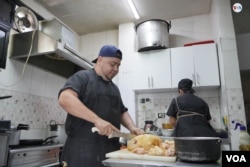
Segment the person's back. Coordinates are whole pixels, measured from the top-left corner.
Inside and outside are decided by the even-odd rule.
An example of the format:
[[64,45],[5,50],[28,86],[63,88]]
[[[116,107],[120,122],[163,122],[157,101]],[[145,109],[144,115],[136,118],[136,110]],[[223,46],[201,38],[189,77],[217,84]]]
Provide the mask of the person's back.
[[172,100],[172,101],[166,114],[170,117],[170,121],[175,128],[174,135],[176,137],[196,137],[200,136],[205,137],[213,137],[217,136],[217,134],[210,124],[209,121],[211,118],[208,105],[207,104],[204,100],[197,96],[193,94],[195,92],[192,88],[192,80],[188,79],[182,79],[179,83],[178,87],[178,91],[180,95]]
[[[189,92],[177,97],[176,99],[178,102],[178,106],[180,110],[195,112],[202,114],[209,114],[209,109],[207,104],[204,100],[197,96],[192,93],[189,93]],[[208,117],[208,119],[212,119],[210,118]]]

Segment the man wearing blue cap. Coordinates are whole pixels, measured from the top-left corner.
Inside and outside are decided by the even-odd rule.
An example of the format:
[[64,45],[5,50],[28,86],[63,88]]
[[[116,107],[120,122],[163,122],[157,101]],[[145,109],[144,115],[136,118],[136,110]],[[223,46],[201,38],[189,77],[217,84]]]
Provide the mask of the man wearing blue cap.
[[[61,161],[66,161],[69,167],[103,167],[102,162],[105,158],[105,153],[120,149],[119,138],[113,138],[109,139],[108,136],[114,131],[119,131],[121,123],[125,127],[132,133],[137,135],[145,133],[141,129],[136,127],[132,119],[122,101],[118,87],[111,81],[118,73],[122,58],[122,52],[117,47],[110,45],[104,45],[101,49],[98,57],[92,62],[96,63],[94,69],[88,70],[83,70],[76,73],[68,79],[66,83],[59,93],[59,103],[67,113],[65,128],[68,136],[62,153]],[[93,126],[99,129],[99,133],[92,133],[91,130]]]

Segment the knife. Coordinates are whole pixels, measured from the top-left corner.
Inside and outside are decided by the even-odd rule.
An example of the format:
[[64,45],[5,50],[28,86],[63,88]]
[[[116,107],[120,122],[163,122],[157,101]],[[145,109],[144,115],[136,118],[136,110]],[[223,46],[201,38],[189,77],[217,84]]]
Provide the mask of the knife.
[[[107,137],[110,138],[119,137],[123,137],[129,140],[135,137],[136,135],[129,133],[127,133],[114,131]],[[92,127],[92,133],[100,131],[99,130],[99,129],[95,127]]]

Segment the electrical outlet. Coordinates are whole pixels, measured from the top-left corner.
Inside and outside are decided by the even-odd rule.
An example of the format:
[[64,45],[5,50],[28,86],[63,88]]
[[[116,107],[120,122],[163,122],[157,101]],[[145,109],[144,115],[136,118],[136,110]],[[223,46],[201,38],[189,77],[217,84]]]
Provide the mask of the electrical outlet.
[[158,113],[158,118],[165,118],[165,113]]

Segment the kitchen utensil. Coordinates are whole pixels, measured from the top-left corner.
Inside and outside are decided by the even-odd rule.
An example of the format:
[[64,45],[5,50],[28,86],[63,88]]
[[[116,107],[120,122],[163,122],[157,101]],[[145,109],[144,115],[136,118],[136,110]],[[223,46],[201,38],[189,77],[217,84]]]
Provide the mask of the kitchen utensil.
[[221,155],[221,139],[217,137],[174,137],[176,154],[179,159],[183,161],[196,162],[205,162],[203,163],[209,162],[213,162],[218,161]]
[[29,146],[44,145],[55,144],[53,140],[55,138],[59,136],[51,136],[44,139],[45,140],[41,139],[24,139],[20,140],[20,145],[25,146]]
[[153,121],[150,120],[146,120],[145,123],[144,128],[144,130],[147,134],[150,130],[152,125],[153,125]]
[[58,137],[53,139],[53,140],[55,143],[59,143],[64,144],[66,140],[67,136],[65,132],[65,124],[58,124],[55,120],[51,120],[49,125],[47,125],[47,137],[54,136],[58,136]]
[[109,138],[119,137],[123,137],[129,140],[135,137],[136,135],[130,133],[126,133],[114,131],[110,134],[112,135],[109,135]]
[[10,130],[11,126],[11,121],[9,120],[0,120],[0,131],[5,132],[6,130]]
[[42,145],[44,141],[43,139],[21,139],[19,143],[20,146],[31,146]]
[[119,139],[119,143],[124,146],[127,146],[127,138],[121,137]]
[[12,125],[11,129],[11,133],[9,143],[10,146],[14,146],[19,145],[20,140],[21,130],[29,130],[30,128],[30,126],[26,124],[18,124],[18,125],[17,127],[13,127]]
[[13,96],[0,96],[0,101],[2,99],[11,98]]
[[161,131],[163,136],[171,137],[173,135],[174,129],[162,129]]
[[49,125],[50,131],[57,131],[58,129],[58,128],[57,124],[55,120],[51,120]]
[[[130,133],[126,133],[114,131],[107,137],[112,138],[117,137],[121,137],[125,138],[129,140],[135,137],[136,135]],[[92,127],[92,133],[100,131],[99,130],[99,129],[95,127]]]
[[164,20],[156,19],[150,19],[152,20],[147,20],[140,23],[136,26],[136,29],[138,41],[138,52],[146,51],[151,50],[168,48],[169,42],[169,30],[171,27],[171,22],[168,22]]
[[57,138],[57,142],[63,144],[65,144],[67,137],[67,135],[65,131],[65,124],[57,124],[58,128],[57,134],[54,134],[58,136]]
[[169,123],[162,123],[162,129],[173,129],[173,126]]

